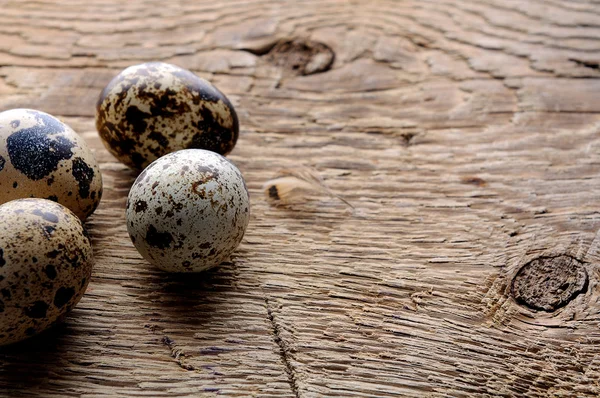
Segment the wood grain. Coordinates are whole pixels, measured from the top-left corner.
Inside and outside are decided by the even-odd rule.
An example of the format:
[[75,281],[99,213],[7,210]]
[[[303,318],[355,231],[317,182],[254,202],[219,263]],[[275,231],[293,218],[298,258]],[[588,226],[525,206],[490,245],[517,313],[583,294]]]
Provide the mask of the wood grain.
[[[600,180],[600,4],[596,1],[517,0],[235,1],[23,1],[0,2],[0,109],[29,106],[60,116],[86,139],[101,163],[106,196],[88,223],[95,249],[96,268],[86,296],[62,324],[48,333],[0,352],[0,395],[13,397],[200,396],[315,397],[320,396],[596,396],[600,394],[599,210]],[[231,98],[240,116],[241,136],[230,158],[242,169],[252,195],[252,219],[243,243],[232,258],[215,271],[189,278],[165,275],[145,263],[128,239],[124,219],[125,198],[135,175],[107,153],[94,130],[94,105],[101,88],[123,67],[150,60],[170,61],[209,79]],[[534,311],[511,297],[511,282],[522,267],[539,258],[577,258],[589,278],[587,286],[560,308]],[[353,208],[332,196],[319,194],[302,203],[276,207],[265,199],[262,187],[280,168],[312,167],[333,192],[351,203]]]

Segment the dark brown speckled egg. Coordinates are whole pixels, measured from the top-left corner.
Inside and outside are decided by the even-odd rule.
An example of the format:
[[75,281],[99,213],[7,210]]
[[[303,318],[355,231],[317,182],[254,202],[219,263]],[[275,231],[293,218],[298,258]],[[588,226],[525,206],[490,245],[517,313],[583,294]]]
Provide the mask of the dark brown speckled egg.
[[48,200],[35,198],[14,200],[0,206],[0,346],[17,342],[45,330],[77,304],[86,290],[91,275],[93,260],[91,243],[79,218],[67,208],[59,204]]
[[228,154],[235,146],[239,133],[239,125],[237,115],[230,101],[215,87],[209,82],[178,66],[159,62],[152,62],[129,67],[116,76],[103,90],[97,103],[96,120],[96,127],[106,147],[118,160],[132,168],[141,170],[156,159],[168,153],[178,150],[192,148],[205,149],[224,155]]
[[97,208],[102,196],[102,178],[99,167],[92,153],[83,139],[68,126],[47,113],[29,109],[14,109],[0,113],[0,204],[20,198],[34,197],[52,200],[67,207],[83,220]]

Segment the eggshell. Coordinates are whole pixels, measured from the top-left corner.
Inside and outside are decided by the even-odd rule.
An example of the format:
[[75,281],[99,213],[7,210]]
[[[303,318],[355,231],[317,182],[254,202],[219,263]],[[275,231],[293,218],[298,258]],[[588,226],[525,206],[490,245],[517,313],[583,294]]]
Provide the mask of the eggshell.
[[78,303],[86,289],[91,275],[93,260],[91,243],[79,218],[64,206],[48,200],[35,198],[11,201],[0,206],[0,346],[20,341],[45,330]]
[[159,62],[152,62],[129,67],[116,76],[103,90],[97,103],[96,122],[97,129],[106,147],[117,159],[130,167],[141,170],[157,158],[174,151],[189,148],[207,149],[225,155],[232,150],[238,138],[239,128],[237,115],[230,101],[215,87],[209,82],[178,66]]
[[153,162],[138,176],[129,193],[126,214],[128,230],[133,243],[142,256],[160,269],[171,272],[198,272],[214,267],[226,259],[241,242],[249,221],[250,208],[249,195],[242,175],[236,166],[221,155],[206,150],[190,149],[172,153]]
[[55,201],[67,207],[83,220],[97,208],[102,196],[102,177],[96,160],[83,139],[68,126],[47,113],[28,109],[14,109],[0,113],[0,204],[16,199],[30,197],[43,198]]

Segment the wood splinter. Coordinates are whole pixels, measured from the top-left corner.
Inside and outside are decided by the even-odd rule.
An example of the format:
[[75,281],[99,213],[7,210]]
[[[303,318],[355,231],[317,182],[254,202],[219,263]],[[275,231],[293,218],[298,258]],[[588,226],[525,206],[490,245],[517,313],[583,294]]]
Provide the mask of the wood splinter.
[[275,205],[287,205],[295,203],[303,203],[309,201],[311,193],[324,193],[330,196],[338,199],[350,207],[355,208],[350,203],[339,195],[331,191],[325,184],[323,180],[316,171],[308,167],[301,166],[293,169],[280,169],[274,178],[266,182],[263,187],[263,191],[268,202]]

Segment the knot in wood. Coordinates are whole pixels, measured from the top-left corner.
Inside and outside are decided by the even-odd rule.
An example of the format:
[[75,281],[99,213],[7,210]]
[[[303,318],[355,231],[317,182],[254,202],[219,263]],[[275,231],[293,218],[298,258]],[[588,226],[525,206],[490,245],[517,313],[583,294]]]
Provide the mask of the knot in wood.
[[309,75],[324,72],[330,69],[335,58],[335,53],[330,47],[323,43],[314,41],[297,39],[295,40],[283,40],[278,42],[267,54],[266,59],[273,64],[284,68],[290,73],[298,75]]
[[579,294],[586,292],[588,284],[588,274],[582,262],[575,258],[568,255],[560,255],[551,257],[539,257],[524,265],[515,276],[512,283],[511,292],[516,302],[534,310],[552,312],[566,305]]

